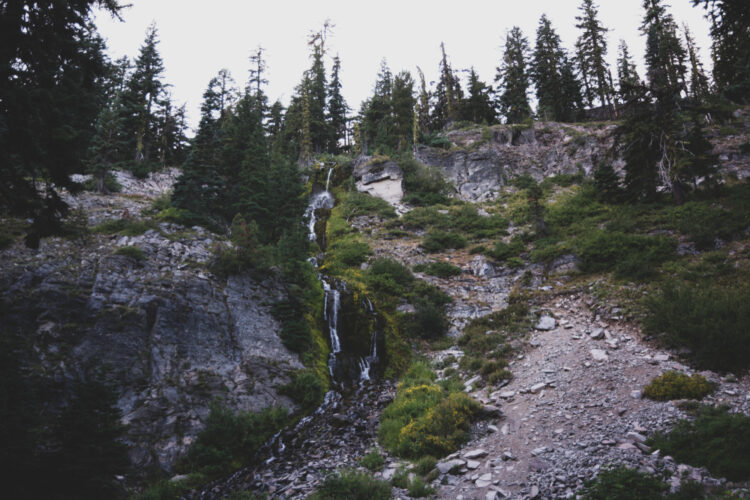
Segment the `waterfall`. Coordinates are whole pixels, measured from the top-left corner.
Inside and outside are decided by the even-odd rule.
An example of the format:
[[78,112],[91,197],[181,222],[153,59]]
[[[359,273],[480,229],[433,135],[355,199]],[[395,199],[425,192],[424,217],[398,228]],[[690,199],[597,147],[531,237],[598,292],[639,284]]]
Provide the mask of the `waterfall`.
[[335,201],[329,190],[329,184],[333,168],[329,168],[327,176],[325,191],[322,191],[312,195],[308,206],[305,212],[304,216],[308,221],[308,236],[310,241],[316,241],[315,227],[317,220],[315,212],[316,210],[324,208],[329,209],[333,208]]
[[[324,291],[323,317],[327,326],[331,350],[328,360],[328,368],[331,378],[339,382],[348,383],[352,381],[371,381],[372,364],[377,362],[377,334],[373,333],[369,349],[365,350],[356,338],[357,332],[343,331],[341,323],[342,293],[345,293],[348,301],[349,296],[344,283],[339,281],[328,281],[324,275],[318,275]],[[335,200],[330,192],[330,182],[334,168],[329,168],[326,177],[325,190],[314,193],[310,198],[305,214],[307,218],[308,236],[311,241],[315,241],[317,237],[315,227],[317,220],[316,211],[323,208],[330,209],[334,207]],[[373,303],[365,296],[361,301],[360,308],[374,319],[375,315]],[[318,268],[319,262],[315,257],[308,260]],[[346,302],[347,312],[349,311],[350,302]],[[353,346],[352,334],[355,338]]]

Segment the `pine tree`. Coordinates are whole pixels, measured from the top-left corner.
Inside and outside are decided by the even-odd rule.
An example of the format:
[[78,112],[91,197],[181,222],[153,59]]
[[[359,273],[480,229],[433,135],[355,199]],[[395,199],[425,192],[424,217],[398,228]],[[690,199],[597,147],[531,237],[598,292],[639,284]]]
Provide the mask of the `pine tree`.
[[661,0],[643,0],[645,15],[640,29],[647,39],[646,43],[647,47],[645,57],[647,68],[647,76],[651,92],[662,105],[668,100],[675,100],[680,98],[681,92],[686,91],[685,78],[686,69],[685,62],[686,55],[677,33],[677,27],[672,16],[667,11]]
[[701,100],[708,96],[710,91],[708,79],[698,55],[698,49],[690,32],[688,25],[684,24],[683,28],[688,58],[690,63],[690,82],[688,90],[689,96],[696,100]]
[[[194,215],[209,218],[219,215],[219,207],[226,183],[223,179],[220,170],[223,152],[221,125],[226,117],[226,112],[221,107],[226,94],[226,79],[220,75],[211,79],[203,97],[201,108],[201,120],[184,164],[182,174],[176,181],[171,203],[178,208],[188,211]],[[227,76],[229,72],[225,72],[223,76]]]
[[342,85],[339,74],[341,65],[339,56],[338,55],[333,58],[333,66],[331,72],[331,77],[328,89],[328,123],[331,134],[327,149],[329,153],[335,154],[341,152],[341,143],[346,143],[346,132],[348,107],[341,92]]
[[158,119],[155,113],[155,108],[165,90],[165,85],[162,80],[164,69],[163,62],[157,48],[158,42],[156,25],[152,24],[147,30],[145,40],[139,51],[130,80],[124,101],[128,107],[127,114],[126,128],[133,131],[132,145],[133,159],[136,164],[143,163],[148,169],[154,147],[157,142],[157,125]]
[[594,106],[594,95],[599,101],[599,105],[607,107],[612,114],[612,89],[609,83],[609,67],[605,59],[607,55],[607,42],[606,35],[609,30],[601,25],[598,18],[599,11],[592,0],[584,0],[579,8],[581,15],[576,17],[576,28],[580,29],[582,32],[576,43],[578,63],[584,78],[586,89],[586,96],[589,106]]
[[598,18],[598,8],[594,5],[593,0],[584,0],[579,8],[581,15],[576,17],[577,22],[576,27],[582,31],[576,44],[578,63],[585,82],[586,96],[589,107],[594,105],[594,95],[598,98],[600,106],[605,106],[611,110],[612,106],[611,98],[612,92],[608,79],[608,66],[605,59],[607,52],[606,34],[608,30],[602,26]]
[[619,95],[622,100],[627,103],[633,101],[638,95],[638,88],[641,84],[639,76],[625,41],[621,40],[619,46],[619,55],[617,63]]
[[360,111],[363,145],[364,149],[392,148],[393,144],[388,140],[392,132],[393,122],[392,96],[393,88],[393,76],[385,59],[381,63],[381,67],[376,82],[372,97],[364,102]]
[[676,27],[672,18],[660,0],[644,0],[645,17],[641,28],[647,39],[646,63],[649,82],[647,88],[642,88],[636,100],[631,100],[633,110],[616,131],[616,144],[626,164],[625,188],[632,198],[654,198],[660,185],[670,189],[674,201],[679,204],[685,202],[686,190],[691,184],[696,186],[698,177],[710,178],[713,174],[712,163],[709,159],[711,146],[705,139],[701,127],[703,111],[682,100],[681,94],[684,89],[684,51],[676,34]]
[[714,61],[713,75],[718,89],[731,99],[745,103],[750,102],[750,28],[750,4],[745,0],[693,0],[693,5],[702,5],[707,11],[707,16],[711,21],[712,53]]
[[0,209],[35,220],[26,243],[35,247],[41,237],[55,232],[60,226],[60,219],[68,207],[50,186],[75,188],[69,174],[80,171],[88,150],[97,117],[106,98],[100,85],[106,74],[104,43],[94,29],[92,11],[97,4],[116,17],[121,8],[116,0],[64,2],[42,1],[17,1],[0,3]]
[[313,150],[312,125],[311,99],[309,90],[310,86],[310,81],[308,77],[304,78],[302,86],[302,97],[301,132],[300,159],[303,165],[308,165],[311,163]]
[[410,148],[411,139],[413,134],[414,110],[415,103],[414,92],[414,82],[410,73],[406,71],[402,71],[394,77],[391,95],[391,106],[393,123],[391,129],[391,136],[388,141],[389,145],[394,149],[400,151]]
[[529,76],[526,67],[526,58],[529,51],[528,42],[518,27],[513,27],[507,35],[504,54],[501,66],[497,68],[496,80],[500,90],[499,99],[499,106],[501,113],[505,116],[507,123],[520,123],[531,116],[531,110],[528,99]]
[[492,88],[481,81],[473,67],[469,71],[468,89],[468,95],[461,107],[462,119],[478,124],[492,125],[496,121],[496,113],[492,101]]
[[324,152],[328,146],[330,134],[328,125],[326,121],[327,97],[327,83],[323,59],[325,54],[324,33],[321,32],[312,36],[310,40],[312,64],[308,73],[308,84],[307,89],[310,125],[310,135],[312,151],[316,153]]
[[561,101],[561,105],[558,110],[559,114],[558,121],[571,122],[581,119],[583,116],[584,107],[581,83],[577,77],[573,61],[563,52],[560,61]]
[[419,74],[420,82],[418,102],[419,103],[417,120],[420,134],[423,134],[428,132],[430,125],[430,94],[427,89],[425,78],[421,69],[418,65],[417,68]]
[[575,89],[577,80],[561,46],[560,38],[555,31],[546,15],[542,15],[537,32],[535,49],[533,53],[530,75],[535,85],[538,104],[537,114],[542,120],[571,121],[575,116],[577,107],[580,100],[576,94],[580,94],[580,90]]
[[119,98],[115,98],[114,102],[103,108],[97,120],[96,131],[91,143],[88,160],[89,172],[93,174],[98,192],[108,194],[109,190],[106,180],[114,168],[119,165],[119,161],[123,156],[124,151],[127,147],[127,142],[124,137],[122,118],[119,108],[120,104]]
[[432,128],[436,130],[443,129],[457,118],[460,105],[461,96],[460,83],[449,63],[447,57],[445,50],[444,43],[441,42],[441,59],[439,67],[440,77],[435,92],[435,103],[432,114]]

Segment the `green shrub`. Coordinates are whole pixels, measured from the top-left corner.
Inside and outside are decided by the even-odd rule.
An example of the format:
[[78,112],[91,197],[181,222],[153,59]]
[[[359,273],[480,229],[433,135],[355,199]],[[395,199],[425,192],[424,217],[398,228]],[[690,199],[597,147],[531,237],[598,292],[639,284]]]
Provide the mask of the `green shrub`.
[[510,243],[505,243],[501,241],[497,242],[493,249],[487,253],[487,255],[501,262],[513,257],[517,257],[526,250],[526,246],[520,237],[516,236],[511,239]]
[[93,227],[92,231],[97,233],[106,234],[119,234],[125,236],[135,236],[140,235],[152,229],[157,229],[158,226],[152,221],[129,218],[123,218],[105,221]]
[[462,236],[458,234],[445,232],[439,230],[435,230],[428,233],[421,246],[427,251],[432,253],[441,251],[447,249],[460,249],[465,247],[467,243],[466,239]]
[[650,446],[660,449],[663,454],[673,456],[678,463],[685,463],[698,467],[705,467],[715,476],[722,476],[734,481],[744,481],[750,479],[750,455],[747,451],[750,447],[750,417],[742,414],[730,414],[726,407],[714,408],[705,406],[700,409],[694,421],[680,420],[668,434],[657,433],[647,442]]
[[350,267],[359,266],[372,254],[372,250],[368,244],[360,241],[345,239],[340,239],[333,243],[328,250],[327,260],[338,262]]
[[0,250],[7,248],[12,245],[15,241],[15,237],[12,235],[8,233],[2,232],[0,232]]
[[608,210],[606,206],[597,201],[595,187],[588,185],[584,185],[578,190],[547,206],[545,217],[545,222],[552,228],[565,228],[586,219],[596,219],[606,214]]
[[330,476],[325,479],[325,480],[312,495],[307,498],[310,500],[390,500],[391,496],[391,486],[385,481],[377,480],[366,474],[348,470],[344,470]]
[[703,250],[713,248],[716,239],[730,240],[738,233],[745,229],[750,223],[750,218],[747,213],[737,210],[729,211],[717,206],[709,205],[704,202],[689,202],[674,208],[670,212],[672,226],[682,233],[690,236],[698,249]]
[[394,209],[389,203],[382,199],[371,195],[355,191],[347,194],[342,204],[342,212],[346,218],[372,214],[377,215],[382,218],[392,218],[396,217],[396,213]]
[[583,498],[587,500],[653,500],[662,499],[668,488],[667,484],[654,477],[623,466],[602,471],[594,480],[587,482],[583,491]]
[[382,469],[384,465],[385,461],[384,457],[376,450],[373,449],[359,460],[362,465],[366,468],[371,471],[378,471]]
[[476,206],[472,204],[464,204],[459,206],[456,210],[451,211],[451,222],[450,229],[455,228],[476,238],[490,238],[500,234],[505,234],[508,226],[508,220],[498,215],[494,215],[484,216],[479,214]]
[[449,213],[444,213],[448,210],[442,210],[435,207],[417,207],[402,216],[401,221],[404,226],[412,228],[424,229],[432,227],[437,228],[444,228],[450,226],[451,220]]
[[653,273],[658,265],[675,257],[676,242],[672,239],[659,236],[652,237],[614,232],[594,230],[576,239],[576,252],[581,260],[581,267],[584,272],[603,272],[614,271],[617,276],[627,278],[642,279]]
[[439,133],[440,132],[422,132],[420,135],[420,143],[430,147],[445,149],[451,149],[451,141],[447,138]]
[[471,420],[479,411],[480,405],[463,393],[451,393],[444,388],[433,383],[435,376],[425,363],[415,363],[410,368],[399,385],[396,398],[383,412],[378,435],[381,443],[395,454],[411,458],[422,457],[426,455],[441,457],[454,451],[466,440]]
[[291,382],[279,387],[279,393],[289,396],[293,400],[300,406],[302,410],[310,410],[315,408],[323,401],[327,388],[324,382],[314,370],[307,369],[297,371],[294,375]]
[[274,316],[282,325],[280,336],[284,346],[296,353],[302,353],[306,351],[310,348],[312,341],[312,336],[310,326],[304,316],[304,306],[297,300],[287,300],[278,302],[272,306],[272,312]]
[[127,257],[132,259],[137,262],[141,262],[147,258],[146,254],[140,248],[133,246],[123,246],[118,248],[115,252],[115,254]]
[[391,480],[391,484],[395,487],[404,489],[408,488],[409,484],[409,472],[401,466],[395,473]]
[[427,497],[433,494],[435,490],[427,485],[421,478],[417,476],[412,479],[409,483],[407,488],[410,498],[422,498]]
[[[118,182],[116,178],[113,174],[108,172],[104,178],[103,185],[105,192],[112,193],[116,193],[122,191],[122,185]],[[84,189],[88,191],[98,191],[99,187],[98,184],[98,180],[96,177],[92,177],[84,182]]]
[[415,272],[423,272],[429,275],[444,278],[459,276],[462,272],[461,268],[444,261],[440,261],[436,262],[432,262],[428,264],[419,264],[413,267]]
[[446,334],[450,326],[450,323],[447,317],[443,306],[432,302],[425,298],[414,299],[415,312],[405,314],[403,318],[402,325],[403,330],[408,334],[412,336],[428,339],[434,339],[442,337]]
[[436,467],[437,461],[434,457],[430,456],[425,456],[418,459],[415,463],[414,471],[421,476],[425,476],[431,472]]
[[669,281],[662,285],[658,292],[650,295],[645,299],[647,314],[645,321],[646,332],[659,336],[660,340],[670,347],[685,347],[690,350],[688,355],[698,367],[716,370],[740,371],[750,366],[750,285],[725,286],[709,283],[699,285]]
[[182,472],[198,472],[213,477],[233,471],[251,462],[256,451],[272,436],[288,422],[287,410],[280,408],[267,408],[258,413],[246,412],[235,412],[228,408],[222,407],[217,403],[213,403],[204,429],[198,436],[184,457],[178,461],[177,469]]
[[714,385],[698,374],[690,376],[674,371],[668,371],[652,379],[649,384],[645,387],[643,392],[644,396],[651,399],[663,401],[679,399],[695,399],[699,400],[714,391]]
[[444,204],[449,201],[446,195],[449,191],[450,187],[439,172],[435,169],[423,165],[411,157],[398,159],[398,163],[404,172],[404,176],[402,184],[405,192],[405,196],[404,201],[417,206],[425,206],[437,204]]

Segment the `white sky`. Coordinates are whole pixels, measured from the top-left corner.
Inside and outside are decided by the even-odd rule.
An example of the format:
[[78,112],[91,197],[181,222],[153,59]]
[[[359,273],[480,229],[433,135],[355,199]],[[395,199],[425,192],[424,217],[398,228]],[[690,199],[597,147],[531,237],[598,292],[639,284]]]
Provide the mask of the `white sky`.
[[[122,13],[125,22],[116,21],[106,14],[97,15],[96,24],[106,40],[112,59],[125,55],[134,59],[143,40],[147,26],[153,21],[157,25],[160,41],[159,50],[165,65],[165,81],[173,86],[171,91],[177,104],[187,103],[189,121],[194,127],[198,123],[201,97],[210,79],[222,68],[228,68],[239,85],[245,85],[250,54],[259,44],[266,49],[269,85],[266,90],[271,101],[280,98],[286,105],[305,68],[309,67],[308,32],[319,29],[329,17],[336,26],[328,42],[329,54],[326,65],[330,71],[331,57],[338,53],[342,62],[341,76],[344,97],[355,112],[372,91],[381,60],[385,57],[394,74],[403,69],[410,71],[417,81],[417,64],[424,70],[428,82],[437,78],[441,41],[445,42],[449,61],[454,69],[474,67],[483,81],[492,84],[501,55],[505,32],[514,25],[519,25],[532,46],[540,15],[547,13],[567,49],[571,49],[579,34],[574,24],[581,0],[377,0],[365,2],[348,0],[126,0],[134,5]],[[600,20],[608,29],[608,58],[616,78],[615,63],[619,39],[625,39],[643,78],[644,70],[642,60],[646,44],[638,30],[642,16],[641,0],[598,0]],[[701,50],[701,58],[708,71],[711,67],[708,28],[703,9],[691,7],[691,0],[672,0],[671,12],[680,26],[687,22]]]

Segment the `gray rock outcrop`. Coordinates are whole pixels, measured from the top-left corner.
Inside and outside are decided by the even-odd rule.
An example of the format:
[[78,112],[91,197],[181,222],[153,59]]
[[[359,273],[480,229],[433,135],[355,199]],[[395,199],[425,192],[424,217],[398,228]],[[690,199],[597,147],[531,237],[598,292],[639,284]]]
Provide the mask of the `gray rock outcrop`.
[[[543,122],[525,128],[517,125],[499,125],[490,128],[452,131],[445,134],[452,144],[450,151],[424,146],[419,147],[416,154],[417,160],[440,171],[446,180],[453,184],[456,196],[467,201],[483,201],[495,198],[503,186],[511,179],[526,174],[539,181],[552,175],[582,173],[587,176],[592,174],[596,163],[604,158],[612,143],[611,134],[614,126],[608,125],[589,126]],[[615,169],[621,169],[621,161],[615,161]]]

